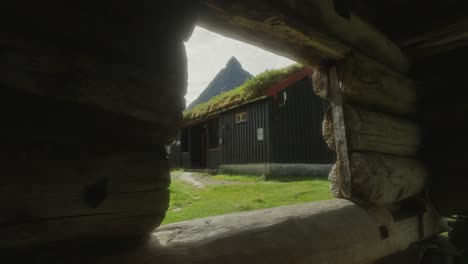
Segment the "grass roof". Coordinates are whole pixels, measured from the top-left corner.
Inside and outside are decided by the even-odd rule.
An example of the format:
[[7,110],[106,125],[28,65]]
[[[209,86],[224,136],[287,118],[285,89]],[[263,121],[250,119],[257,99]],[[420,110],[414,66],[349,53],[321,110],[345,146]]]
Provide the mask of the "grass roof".
[[301,70],[305,67],[300,64],[294,64],[284,68],[271,70],[267,70],[248,80],[243,84],[236,88],[213,97],[206,102],[197,105],[191,109],[184,112],[184,122],[203,118],[213,114],[240,104],[245,103],[266,95],[267,89],[273,85]]

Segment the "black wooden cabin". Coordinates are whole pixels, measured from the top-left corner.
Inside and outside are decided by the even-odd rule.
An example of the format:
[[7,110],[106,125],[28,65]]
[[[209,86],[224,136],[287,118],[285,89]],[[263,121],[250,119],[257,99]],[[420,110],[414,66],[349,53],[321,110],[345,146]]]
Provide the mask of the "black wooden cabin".
[[285,79],[269,88],[264,96],[240,105],[230,108],[204,119],[191,121],[180,131],[178,139],[172,148],[171,161],[174,167],[181,167],[189,169],[198,169],[202,168],[217,169],[220,165],[235,164],[279,163],[298,164],[329,164],[335,162],[335,157],[324,141],[321,132],[321,125],[328,103],[316,95],[313,90],[311,76],[311,70],[306,68]]

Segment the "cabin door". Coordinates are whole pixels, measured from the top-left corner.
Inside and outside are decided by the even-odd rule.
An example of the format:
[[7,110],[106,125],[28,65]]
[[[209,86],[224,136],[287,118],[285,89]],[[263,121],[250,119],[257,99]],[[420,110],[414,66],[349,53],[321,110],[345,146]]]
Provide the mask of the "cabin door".
[[191,156],[191,160],[192,168],[196,169],[205,168],[206,168],[206,142],[207,144],[206,135],[206,129],[203,125],[199,125],[191,128],[191,148],[190,152]]
[[206,127],[202,127],[202,129],[200,135],[201,136],[200,141],[201,145],[200,143],[201,150],[200,148],[200,163],[201,167],[206,168],[206,162],[207,156],[206,158],[207,150],[207,134]]

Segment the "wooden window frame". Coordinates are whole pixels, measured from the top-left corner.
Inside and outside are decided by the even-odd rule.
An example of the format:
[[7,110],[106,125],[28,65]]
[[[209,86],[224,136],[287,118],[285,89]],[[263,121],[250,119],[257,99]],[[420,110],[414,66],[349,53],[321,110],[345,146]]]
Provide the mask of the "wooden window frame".
[[240,112],[236,114],[235,115],[235,123],[238,124],[247,122],[247,112],[245,111],[241,112]]

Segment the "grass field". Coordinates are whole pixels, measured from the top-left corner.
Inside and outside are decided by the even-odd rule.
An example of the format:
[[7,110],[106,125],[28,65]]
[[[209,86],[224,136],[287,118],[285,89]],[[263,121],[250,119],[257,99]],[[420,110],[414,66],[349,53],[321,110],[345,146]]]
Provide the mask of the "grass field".
[[219,175],[217,176],[204,176],[225,183],[221,184],[206,185],[204,188],[198,188],[189,183],[174,178],[170,187],[171,195],[170,207],[163,223],[164,224],[215,215],[259,209],[312,201],[331,199],[327,180],[323,178],[318,179],[310,178],[284,178],[280,181],[270,180],[265,182],[262,177],[250,176],[235,176]]

